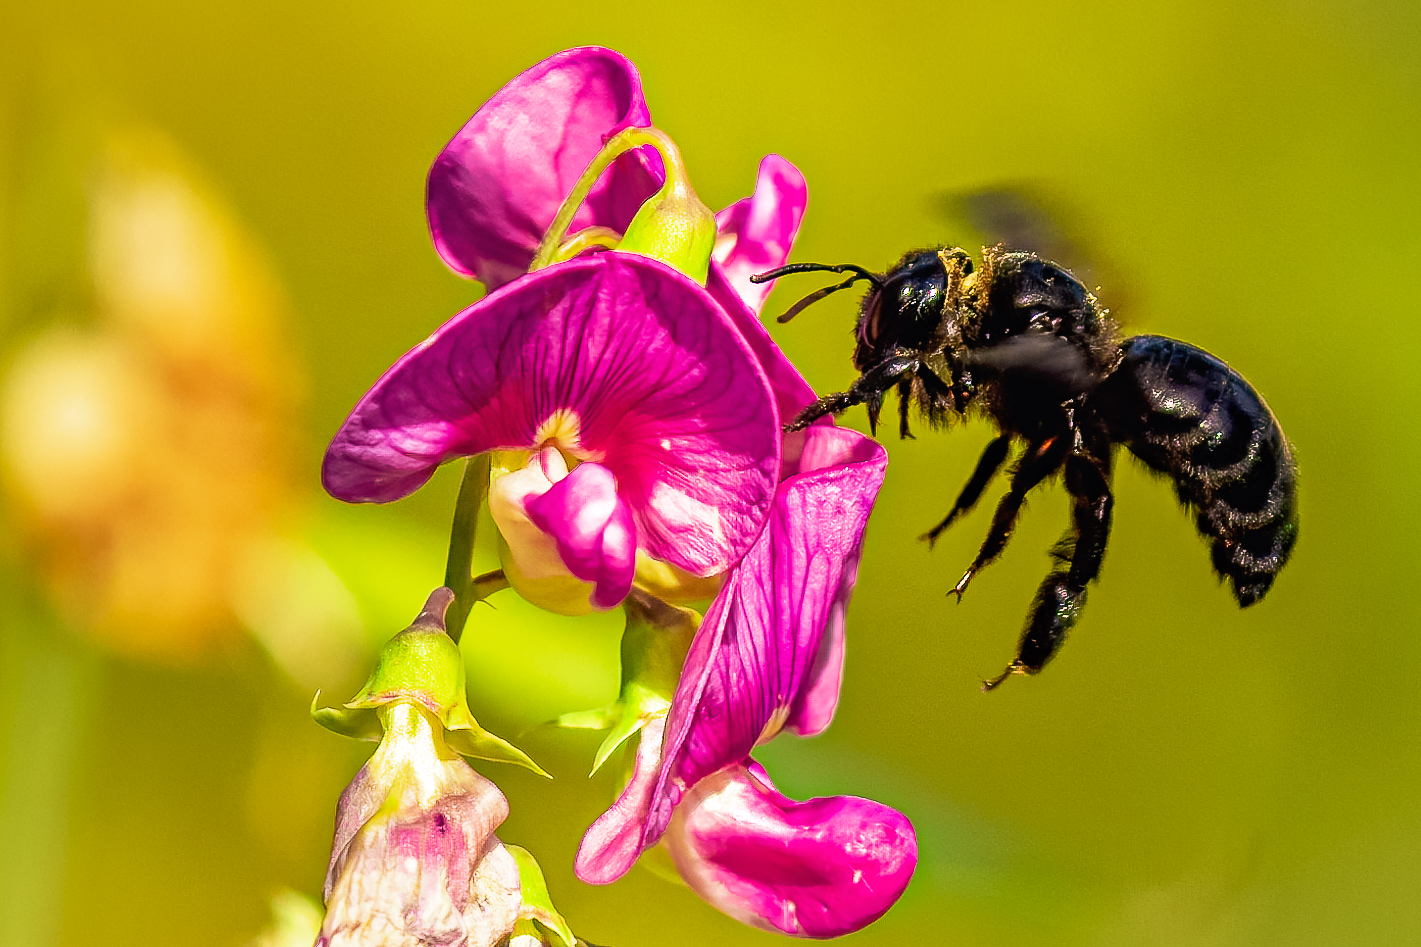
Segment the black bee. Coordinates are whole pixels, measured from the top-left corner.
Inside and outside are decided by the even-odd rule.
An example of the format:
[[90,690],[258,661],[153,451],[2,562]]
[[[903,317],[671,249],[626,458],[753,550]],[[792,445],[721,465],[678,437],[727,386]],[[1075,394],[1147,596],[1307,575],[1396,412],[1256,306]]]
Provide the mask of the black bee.
[[923,538],[931,542],[974,505],[1007,457],[1014,439],[1025,443],[978,555],[952,590],[959,600],[976,574],[1003,553],[1027,493],[1059,470],[1072,501],[1072,523],[1052,553],[1057,562],[1039,588],[1012,663],[983,687],[993,689],[1013,673],[1035,674],[1052,658],[1079,617],[1089,585],[1098,575],[1111,527],[1114,445],[1123,444],[1149,467],[1171,479],[1180,502],[1195,515],[1197,529],[1210,544],[1213,567],[1230,582],[1241,608],[1261,600],[1288,559],[1297,535],[1296,470],[1292,450],[1271,410],[1247,381],[1216,357],[1187,343],[1149,334],[1122,339],[1118,325],[1069,271],[1029,253],[985,248],[979,271],[963,249],[913,250],[884,275],[854,265],[792,264],[752,278],[759,282],[794,273],[826,271],[851,275],[802,299],[779,319],[786,322],[809,304],[863,280],[870,284],[857,320],[854,365],[861,375],[847,391],[821,397],[784,427],[790,432],[858,404],[865,404],[875,431],[887,390],[899,393],[899,436],[910,437],[908,418],[913,403],[935,427],[974,411],[987,417],[999,428],[952,508]]

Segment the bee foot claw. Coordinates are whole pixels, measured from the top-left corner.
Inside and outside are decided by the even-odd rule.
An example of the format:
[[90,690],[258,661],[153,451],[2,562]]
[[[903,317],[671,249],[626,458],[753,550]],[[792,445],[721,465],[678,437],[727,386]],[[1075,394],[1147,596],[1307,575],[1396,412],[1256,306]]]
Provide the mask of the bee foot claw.
[[1017,661],[1013,661],[1002,673],[995,677],[982,683],[982,689],[983,693],[991,692],[1001,685],[1007,678],[1015,674],[1021,674],[1026,673],[1026,668]]

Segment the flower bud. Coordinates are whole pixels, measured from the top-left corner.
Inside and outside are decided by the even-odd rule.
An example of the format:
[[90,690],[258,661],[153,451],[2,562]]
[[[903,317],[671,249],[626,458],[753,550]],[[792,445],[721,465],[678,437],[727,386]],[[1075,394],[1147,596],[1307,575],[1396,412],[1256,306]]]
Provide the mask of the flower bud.
[[419,706],[441,724],[441,740],[463,756],[492,761],[516,763],[545,776],[549,775],[518,748],[482,728],[468,709],[465,693],[467,675],[457,646],[445,633],[444,616],[455,595],[446,587],[434,590],[414,623],[387,643],[377,661],[377,665],[359,694],[341,708],[314,708],[311,715],[325,728],[352,738],[384,741],[388,734],[382,714],[392,705],[409,702]]
[[385,733],[376,752],[343,794],[338,809],[334,843],[325,885],[327,912],[317,947],[359,947],[396,944],[437,944],[449,947],[493,947],[512,932],[521,908],[519,873],[513,857],[494,834],[509,812],[506,800],[494,784],[478,775],[444,741],[442,724],[414,700],[400,700],[377,709]]
[[634,252],[656,259],[680,271],[703,286],[707,280],[710,260],[717,236],[715,215],[695,194],[678,163],[668,165],[668,178],[662,189],[644,204],[630,224],[617,249],[622,252]]
[[[613,247],[618,251],[649,257],[674,268],[704,287],[708,279],[710,261],[717,237],[716,215],[699,199],[691,185],[680,151],[667,134],[653,127],[627,127],[609,139],[578,180],[559,209],[532,262],[530,272],[571,258],[591,244]],[[608,228],[597,226],[568,238],[568,229],[574,215],[600,177],[620,155],[647,144],[659,151],[665,170],[665,182],[656,193],[644,201],[618,242]]]

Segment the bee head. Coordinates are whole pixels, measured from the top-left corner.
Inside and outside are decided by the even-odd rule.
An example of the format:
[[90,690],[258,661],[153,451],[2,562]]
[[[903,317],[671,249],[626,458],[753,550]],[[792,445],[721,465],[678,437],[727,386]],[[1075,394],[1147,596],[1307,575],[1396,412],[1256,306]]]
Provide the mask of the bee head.
[[855,366],[862,372],[896,352],[925,352],[935,347],[946,305],[950,278],[948,263],[969,274],[973,265],[964,252],[927,249],[908,252],[874,287],[864,298],[856,331]]
[[[850,274],[846,279],[811,293],[795,304],[777,320],[783,324],[813,303],[860,281],[870,282],[870,288],[863,298],[856,330],[855,366],[862,373],[896,352],[926,350],[938,332],[946,300],[949,276],[943,250],[929,249],[910,252],[885,274],[875,274],[855,264],[793,264],[750,278],[757,283],[793,273],[824,271]],[[971,272],[971,262],[962,254],[965,272]]]

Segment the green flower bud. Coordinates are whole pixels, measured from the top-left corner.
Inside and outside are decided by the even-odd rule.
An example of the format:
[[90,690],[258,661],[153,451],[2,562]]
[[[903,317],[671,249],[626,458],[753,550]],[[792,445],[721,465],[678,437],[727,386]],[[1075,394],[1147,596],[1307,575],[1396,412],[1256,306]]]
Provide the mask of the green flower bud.
[[443,724],[445,742],[464,757],[519,764],[543,776],[548,774],[521,750],[480,727],[466,703],[466,671],[458,647],[445,633],[444,618],[455,593],[442,587],[432,592],[424,607],[411,626],[393,637],[383,648],[372,673],[361,691],[341,708],[316,708],[317,694],[312,707],[312,717],[325,728],[356,739],[381,740],[385,733],[384,721],[378,710],[400,703],[415,703]]
[[596,773],[615,749],[653,720],[666,714],[678,684],[681,669],[701,619],[694,610],[668,604],[634,587],[624,606],[627,618],[621,646],[622,683],[618,700],[600,709],[565,714],[554,722],[561,727],[610,731],[597,752],[592,772]]
[[681,271],[704,287],[707,280],[709,264],[717,233],[714,213],[698,198],[685,174],[685,170],[673,145],[674,162],[668,155],[666,183],[660,191],[644,203],[628,227],[617,249],[650,257]]
[[[614,136],[595,157],[560,208],[530,265],[530,272],[570,258],[593,244],[650,257],[673,267],[704,286],[708,277],[709,264],[717,233],[715,214],[699,199],[691,185],[679,149],[665,133],[653,127],[628,127]],[[566,233],[574,215],[601,174],[623,153],[648,144],[660,151],[667,176],[663,187],[643,204],[618,242],[613,232],[599,227],[570,236]]]

